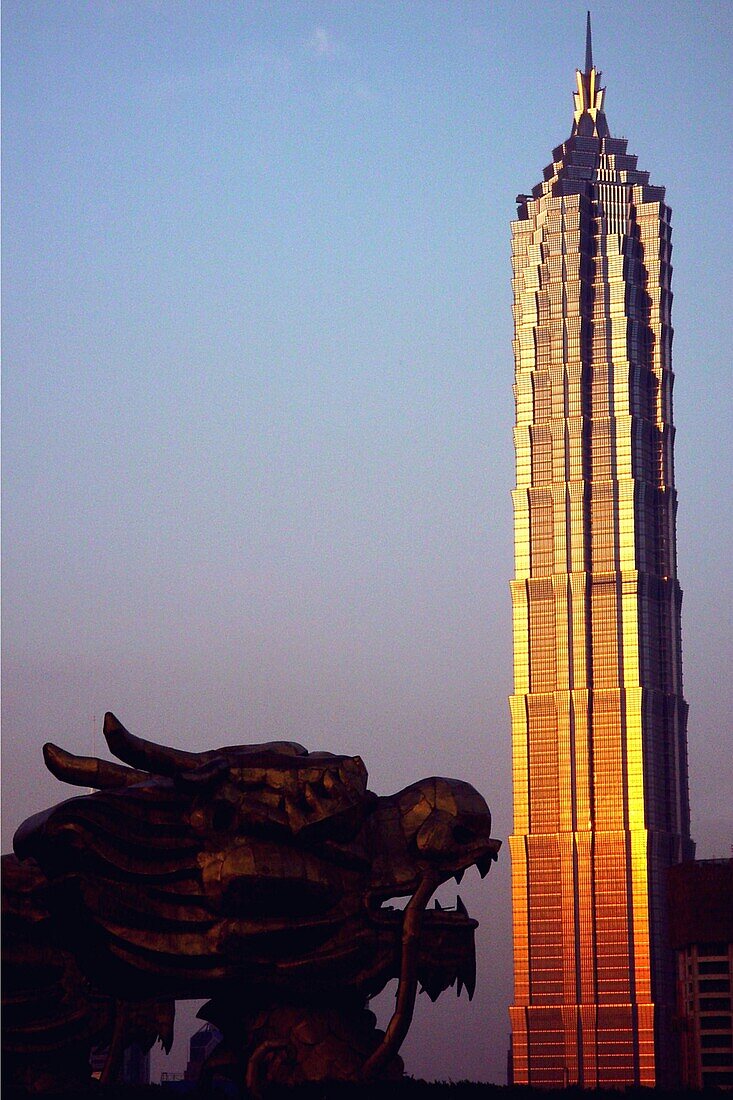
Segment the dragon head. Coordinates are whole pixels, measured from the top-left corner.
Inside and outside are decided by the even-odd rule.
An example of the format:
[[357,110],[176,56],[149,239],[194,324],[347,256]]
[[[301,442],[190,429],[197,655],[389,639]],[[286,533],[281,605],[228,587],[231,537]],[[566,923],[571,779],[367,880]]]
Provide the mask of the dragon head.
[[[491,815],[484,799],[468,783],[440,777],[422,780],[389,797],[378,797],[367,790],[367,772],[360,758],[313,752],[291,741],[228,747],[197,753],[171,749],[134,736],[109,713],[103,726],[109,749],[123,764],[74,756],[50,744],[44,747],[45,762],[56,778],[97,791],[71,800],[26,821],[15,836],[15,850],[21,859],[32,857],[46,873],[55,911],[66,915],[63,925],[69,944],[97,982],[139,997],[154,993],[183,998],[212,995],[212,988],[247,989],[249,997],[349,988],[368,996],[379,991],[392,976],[399,976],[398,1006],[380,1057],[387,1057],[409,1022],[418,978],[432,997],[457,980],[472,994],[475,977],[473,935],[476,925],[458,898],[457,910],[425,909],[437,887],[475,864],[483,878],[497,854],[499,842],[491,838]],[[388,907],[392,898],[408,898],[404,911]]]

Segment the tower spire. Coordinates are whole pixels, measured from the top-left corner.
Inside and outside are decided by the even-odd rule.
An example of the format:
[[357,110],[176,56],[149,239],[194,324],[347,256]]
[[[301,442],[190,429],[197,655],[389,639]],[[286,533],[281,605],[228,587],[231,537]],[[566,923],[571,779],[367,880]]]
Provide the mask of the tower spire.
[[574,115],[573,134],[588,136],[607,137],[609,132],[603,109],[605,89],[600,87],[600,78],[602,74],[594,67],[592,53],[591,11],[587,11],[586,27],[585,66],[584,71],[576,70],[577,90],[574,94]]

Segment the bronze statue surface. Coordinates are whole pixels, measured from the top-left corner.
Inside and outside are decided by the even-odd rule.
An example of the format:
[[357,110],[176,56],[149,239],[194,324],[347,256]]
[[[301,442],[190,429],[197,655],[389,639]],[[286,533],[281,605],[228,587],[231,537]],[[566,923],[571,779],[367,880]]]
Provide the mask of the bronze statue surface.
[[[134,1040],[149,1048],[157,1037],[170,1046],[175,999],[210,998],[203,1012],[225,1036],[207,1068],[236,1075],[256,1095],[267,1083],[290,1084],[329,1079],[362,1080],[401,1075],[402,1065],[397,1053],[411,1021],[418,983],[434,999],[452,984],[472,995],[475,983],[474,921],[459,900],[456,909],[426,908],[437,887],[475,864],[483,878],[498,850],[486,801],[468,784],[454,779],[426,778],[387,798],[367,790],[367,772],[360,758],[312,752],[291,741],[229,747],[198,753],[169,749],[133,736],[109,713],[103,727],[110,751],[124,764],[73,756],[50,744],[43,747],[47,766],[58,779],[95,790],[27,819],[14,836],[15,856],[3,856],[4,1078],[31,1093],[71,1085],[88,1077],[89,1049],[97,1043],[111,1044],[105,1078],[113,1078],[122,1049]],[[392,978],[399,979],[395,1010],[384,1035],[365,1005]],[[407,898],[404,910],[387,903]]]

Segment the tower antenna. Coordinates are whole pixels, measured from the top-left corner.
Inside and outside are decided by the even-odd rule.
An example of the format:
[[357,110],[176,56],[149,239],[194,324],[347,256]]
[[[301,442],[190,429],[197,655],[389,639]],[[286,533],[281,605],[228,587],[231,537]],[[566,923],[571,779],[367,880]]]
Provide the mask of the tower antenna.
[[589,9],[587,12],[586,36],[585,59],[585,72],[588,73],[593,69],[592,50],[591,15]]

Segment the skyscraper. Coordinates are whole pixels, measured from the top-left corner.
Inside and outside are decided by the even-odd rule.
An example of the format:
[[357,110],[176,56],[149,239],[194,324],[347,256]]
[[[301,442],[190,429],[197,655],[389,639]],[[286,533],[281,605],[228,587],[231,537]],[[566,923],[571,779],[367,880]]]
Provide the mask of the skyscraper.
[[516,996],[511,1012],[514,1082],[551,1087],[579,1082],[586,1087],[668,1083],[674,1072],[674,966],[666,920],[665,869],[692,854],[687,790],[686,707],[682,692],[680,629],[681,594],[676,569],[671,360],[670,215],[662,187],[651,185],[623,139],[610,137],[599,73],[593,65],[589,16],[584,71],[578,71],[572,130],[530,195],[518,195],[518,219],[512,223],[516,423],[515,578],[512,583],[515,685],[510,702],[513,732],[514,830],[511,838]]

